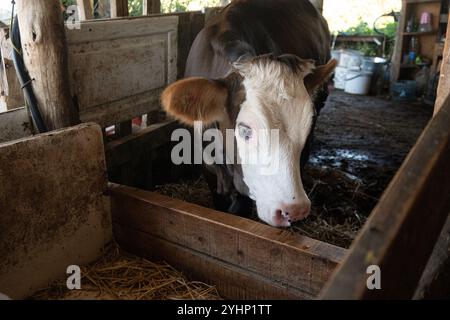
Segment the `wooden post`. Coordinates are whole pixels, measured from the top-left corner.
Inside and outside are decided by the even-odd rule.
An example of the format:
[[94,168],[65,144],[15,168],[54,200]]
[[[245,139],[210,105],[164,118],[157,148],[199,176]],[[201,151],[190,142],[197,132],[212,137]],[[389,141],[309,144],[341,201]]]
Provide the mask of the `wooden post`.
[[92,20],[93,18],[93,9],[91,5],[91,0],[77,0],[77,3],[79,15],[79,19],[82,21],[88,20]]
[[32,86],[35,94],[44,120],[49,130],[70,126],[78,122],[78,116],[75,110],[71,97],[69,82],[68,57],[63,19],[59,0],[19,0],[17,4],[17,11],[20,30],[24,61],[32,81]]
[[442,107],[444,103],[449,95],[450,91],[450,17],[449,19],[447,29],[447,33],[442,63],[438,88],[436,101],[435,104],[435,112],[434,110],[435,116]]
[[110,0],[111,12],[111,18],[114,18],[127,16],[129,15],[128,8],[128,0]]
[[161,13],[161,0],[143,0],[143,15],[147,15],[152,14]]
[[[115,18],[127,16],[129,15],[128,6],[128,0],[110,0],[111,10],[111,18]],[[115,130],[117,138],[118,137],[122,137],[128,135],[132,133],[132,122],[131,120],[127,120],[117,125],[115,125]]]

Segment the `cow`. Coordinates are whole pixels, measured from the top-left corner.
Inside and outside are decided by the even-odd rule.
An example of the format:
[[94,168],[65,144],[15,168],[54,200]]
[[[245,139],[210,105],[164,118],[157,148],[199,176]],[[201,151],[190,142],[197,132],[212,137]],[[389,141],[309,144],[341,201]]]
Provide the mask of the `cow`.
[[215,127],[222,131],[229,129],[234,130],[234,143],[237,147],[237,158],[256,152],[256,145],[268,144],[267,135],[258,133],[263,130],[277,130],[278,134],[276,147],[263,155],[265,163],[278,161],[277,174],[263,175],[258,164],[232,163],[206,165],[205,175],[213,195],[214,203],[218,209],[237,214],[247,212],[254,199],[259,218],[270,225],[278,227],[289,227],[293,222],[304,219],[310,213],[311,204],[302,185],[301,172],[309,156],[315,122],[328,94],[326,82],[336,66],[336,60],[330,60],[330,35],[326,21],[308,0],[234,0],[206,25],[193,42],[186,64],[185,78],[168,86],[161,95],[161,103],[166,113],[186,124],[191,125],[200,120],[206,128]]

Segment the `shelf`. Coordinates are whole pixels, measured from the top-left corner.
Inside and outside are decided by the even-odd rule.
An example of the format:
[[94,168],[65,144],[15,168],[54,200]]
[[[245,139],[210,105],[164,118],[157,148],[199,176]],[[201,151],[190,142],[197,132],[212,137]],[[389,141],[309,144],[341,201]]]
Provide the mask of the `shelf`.
[[429,3],[439,3],[442,1],[440,0],[405,0],[406,3],[410,4],[414,4]]
[[416,65],[410,65],[412,64],[406,65],[404,64],[399,67],[402,69],[415,69],[420,68]]
[[432,30],[434,31],[422,32],[405,32],[404,31],[403,36],[420,36],[431,35],[435,35],[439,32],[436,30]]

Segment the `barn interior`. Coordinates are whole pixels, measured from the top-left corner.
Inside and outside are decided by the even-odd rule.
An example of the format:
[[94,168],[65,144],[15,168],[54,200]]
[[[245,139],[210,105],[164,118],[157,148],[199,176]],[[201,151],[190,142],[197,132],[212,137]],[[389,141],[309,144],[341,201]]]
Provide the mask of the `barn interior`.
[[[160,106],[160,94],[167,85],[184,77],[187,55],[196,36],[208,22],[220,15],[230,1],[100,0],[41,0],[32,2],[5,0],[8,17],[0,28],[1,69],[0,122],[0,254],[0,292],[17,299],[258,299],[373,298],[370,291],[361,288],[366,272],[351,270],[351,266],[366,266],[369,255],[375,252],[372,264],[386,266],[386,277],[399,277],[398,266],[411,247],[426,240],[419,248],[405,286],[390,288],[375,298],[450,298],[450,227],[448,195],[450,191],[450,124],[448,27],[449,0],[424,0],[370,1],[374,17],[342,19],[351,7],[359,8],[355,1],[316,0],[311,2],[328,21],[331,30],[330,54],[339,64],[328,84],[329,96],[318,117],[311,155],[301,177],[312,206],[310,217],[280,231],[263,223],[254,209],[243,218],[214,211],[211,193],[198,165],[172,163],[172,131],[186,126],[167,116]],[[83,290],[70,290],[67,283],[67,265],[81,265]],[[294,267],[302,271],[300,276],[267,269],[263,260],[272,261],[283,255],[281,270]],[[353,273],[354,287],[341,279]],[[433,216],[433,223],[420,224],[426,215]],[[382,233],[372,226],[382,220]],[[268,254],[260,241],[272,249]],[[41,12],[39,19],[31,12]]]

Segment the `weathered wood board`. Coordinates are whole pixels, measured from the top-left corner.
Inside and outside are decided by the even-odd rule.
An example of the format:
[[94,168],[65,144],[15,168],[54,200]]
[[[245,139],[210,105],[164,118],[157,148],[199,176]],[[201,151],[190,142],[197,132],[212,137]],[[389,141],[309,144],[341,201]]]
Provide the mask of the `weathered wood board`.
[[32,121],[30,116],[26,107],[23,107],[0,113],[0,143],[22,138],[32,135]]
[[441,66],[439,82],[434,114],[437,114],[443,105],[445,101],[449,96],[450,92],[450,16],[449,18],[447,28],[447,33],[445,45],[444,49],[442,65]]
[[108,199],[104,194],[107,186],[107,182],[101,128],[94,124],[85,124],[12,142],[0,144],[0,291],[13,298],[24,298],[41,288],[45,288],[49,281],[64,277],[68,265],[84,265],[98,258],[102,248],[111,238],[111,222]]
[[82,122],[93,121],[104,127],[126,121],[159,108],[159,96],[166,85],[176,80],[177,74],[177,39],[178,17],[174,16],[150,16],[128,19],[118,19],[81,22],[81,29],[66,30],[69,52],[69,66],[72,94],[77,102]]
[[0,111],[4,111],[21,107],[25,105],[21,86],[17,77],[12,58],[12,51],[13,49],[8,28],[2,28],[0,31],[0,45],[1,57],[0,74],[1,72],[0,81]]
[[154,193],[119,185],[111,185],[110,190],[115,238],[121,246],[134,253],[154,259],[166,261],[194,279],[216,285],[223,298],[238,299],[312,299],[317,295],[346,253],[344,249],[253,221],[170,198]]

